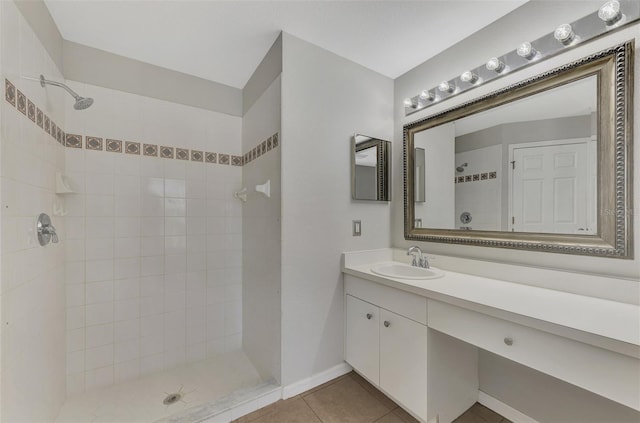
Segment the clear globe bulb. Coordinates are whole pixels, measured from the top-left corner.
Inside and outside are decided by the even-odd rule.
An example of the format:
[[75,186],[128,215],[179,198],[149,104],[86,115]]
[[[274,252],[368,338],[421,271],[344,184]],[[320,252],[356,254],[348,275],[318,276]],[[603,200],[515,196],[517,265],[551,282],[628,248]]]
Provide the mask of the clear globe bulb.
[[620,3],[616,0],[607,1],[603,6],[601,6],[598,12],[598,17],[609,25],[614,23],[618,21],[622,16],[620,8]]

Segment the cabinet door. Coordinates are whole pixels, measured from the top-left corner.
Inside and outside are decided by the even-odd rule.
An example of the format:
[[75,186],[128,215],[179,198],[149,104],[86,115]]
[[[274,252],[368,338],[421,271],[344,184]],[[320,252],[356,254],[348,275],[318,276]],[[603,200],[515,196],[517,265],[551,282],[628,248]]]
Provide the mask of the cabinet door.
[[416,322],[381,308],[380,313],[380,387],[400,403],[426,421],[427,417],[427,351],[428,328]]
[[345,349],[346,361],[360,373],[375,384],[379,383],[379,316],[380,308],[346,294],[346,318]]

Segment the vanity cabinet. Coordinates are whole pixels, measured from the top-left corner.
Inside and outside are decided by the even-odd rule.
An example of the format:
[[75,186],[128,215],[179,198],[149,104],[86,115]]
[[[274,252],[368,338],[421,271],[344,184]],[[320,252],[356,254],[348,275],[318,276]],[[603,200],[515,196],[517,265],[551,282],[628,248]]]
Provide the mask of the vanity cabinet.
[[431,333],[427,326],[427,301],[425,297],[345,275],[345,360],[359,373],[422,422],[448,423],[460,415],[477,400],[477,351],[475,347],[437,333]]
[[425,421],[427,417],[427,327],[400,315],[373,305],[355,297],[346,295],[346,361],[365,377]]

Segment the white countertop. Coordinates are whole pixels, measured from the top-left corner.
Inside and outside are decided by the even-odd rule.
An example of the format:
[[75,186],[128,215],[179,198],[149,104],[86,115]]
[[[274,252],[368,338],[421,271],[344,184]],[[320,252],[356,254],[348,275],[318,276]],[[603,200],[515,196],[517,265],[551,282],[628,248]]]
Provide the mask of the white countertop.
[[344,259],[343,269],[344,273],[435,299],[459,304],[463,303],[485,307],[568,328],[625,343],[631,348],[626,351],[637,351],[640,346],[640,306],[537,287],[438,269],[445,273],[442,278],[427,280],[413,280],[387,277],[378,275],[371,272],[372,265],[391,260],[380,260],[380,256],[367,263],[367,259],[361,256],[356,260]]

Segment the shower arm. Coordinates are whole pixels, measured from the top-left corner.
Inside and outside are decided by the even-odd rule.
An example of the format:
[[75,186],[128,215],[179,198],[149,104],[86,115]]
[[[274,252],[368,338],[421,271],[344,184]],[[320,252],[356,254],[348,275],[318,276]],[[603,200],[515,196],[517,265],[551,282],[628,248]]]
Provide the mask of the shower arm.
[[60,87],[64,89],[70,94],[77,100],[81,98],[81,96],[80,96],[70,88],[64,84],[58,82],[47,80],[45,79],[43,75],[41,75],[40,78],[40,83],[43,88],[47,84]]

